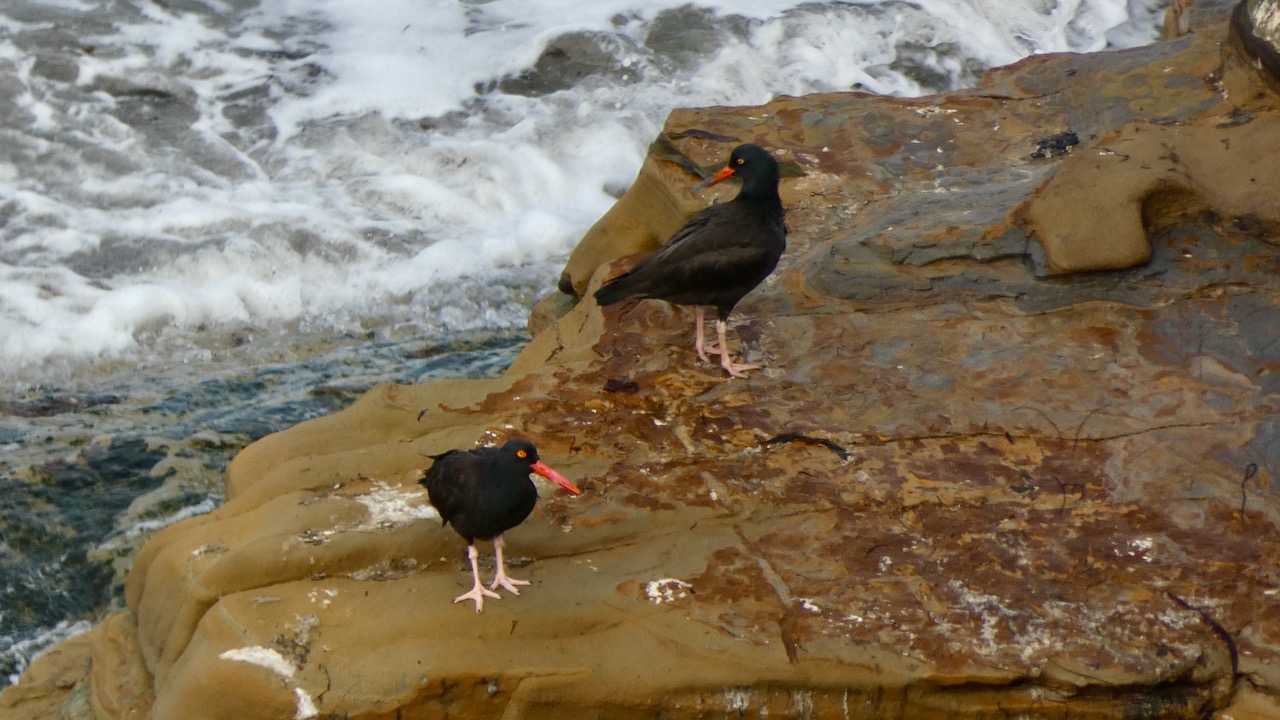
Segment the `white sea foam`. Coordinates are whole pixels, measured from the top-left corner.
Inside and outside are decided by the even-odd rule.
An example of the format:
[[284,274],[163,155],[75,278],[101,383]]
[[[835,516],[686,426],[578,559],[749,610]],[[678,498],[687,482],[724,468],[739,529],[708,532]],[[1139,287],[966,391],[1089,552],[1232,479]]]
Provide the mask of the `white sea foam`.
[[[264,338],[332,331],[441,333],[522,326],[529,303],[553,287],[560,264],[581,234],[629,183],[667,113],[676,106],[764,103],[776,94],[849,89],[908,95],[972,83],[982,69],[1037,52],[1091,49],[1153,40],[1160,0],[921,0],[911,3],[800,3],[795,0],[702,0],[672,25],[660,21],[686,0],[460,0],[456,2],[309,0],[160,4],[147,0],[15,2],[0,10],[0,84],[10,103],[0,115],[0,378],[19,385],[47,361],[200,357],[233,329],[247,354]],[[550,92],[517,93],[499,82],[532,69],[549,43],[570,33],[594,33],[603,48],[605,70]]]
[[184,507],[162,518],[139,521],[132,524],[124,532],[124,539],[132,539],[145,533],[152,533],[185,519],[209,513],[216,509],[218,503],[213,498],[206,498],[196,504]]
[[[53,627],[19,641],[15,641],[7,637],[0,637],[0,661],[11,665],[18,671],[7,678],[7,684],[13,684],[32,661],[46,650],[92,629],[92,625],[85,620],[72,622],[68,621],[59,622]],[[0,611],[2,617],[4,611]]]

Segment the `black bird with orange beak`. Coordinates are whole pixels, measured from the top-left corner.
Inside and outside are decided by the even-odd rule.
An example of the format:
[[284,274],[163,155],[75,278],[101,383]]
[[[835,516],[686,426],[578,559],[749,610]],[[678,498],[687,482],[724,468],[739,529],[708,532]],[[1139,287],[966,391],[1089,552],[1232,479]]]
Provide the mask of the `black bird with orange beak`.
[[[455,598],[454,603],[472,599],[477,613],[482,613],[484,598],[500,598],[496,590],[500,586],[518,596],[518,586],[530,585],[528,581],[514,579],[506,574],[503,553],[505,545],[501,534],[522,523],[534,509],[539,494],[529,475],[534,472],[576,495],[582,491],[540,460],[535,446],[527,440],[511,439],[500,448],[487,447],[470,450],[453,450],[432,457],[434,462],[420,482],[427,490],[430,503],[438,510],[444,525],[452,524],[454,529],[468,544],[468,553],[474,581],[472,590]],[[480,580],[475,543],[477,539],[494,541],[497,571],[493,581],[486,590]]]
[[[707,207],[684,224],[664,245],[638,262],[634,268],[606,282],[593,296],[602,307],[634,298],[664,300],[675,304],[696,306],[695,348],[701,360],[708,362],[707,354],[720,354],[722,367],[733,377],[746,377],[746,372],[761,366],[734,361],[726,343],[727,318],[735,305],[774,270],[785,248],[786,229],[782,204],[778,193],[779,169],[777,162],[765,149],[751,143],[735,147],[726,166],[696,187],[694,192],[732,177],[742,179],[742,189],[732,201]],[[717,309],[716,343],[706,344],[703,324],[706,305]]]

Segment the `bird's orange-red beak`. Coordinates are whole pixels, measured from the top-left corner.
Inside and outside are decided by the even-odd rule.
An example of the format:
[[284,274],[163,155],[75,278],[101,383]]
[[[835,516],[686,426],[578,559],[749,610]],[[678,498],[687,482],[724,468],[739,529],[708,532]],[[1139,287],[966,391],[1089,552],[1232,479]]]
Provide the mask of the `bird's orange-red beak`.
[[697,192],[708,187],[716,184],[734,175],[735,171],[732,167],[726,166],[710,177],[706,179],[694,188],[694,192]]
[[531,467],[533,472],[559,485],[574,494],[581,494],[582,491],[574,485],[563,476],[545,464],[541,461],[537,461]]

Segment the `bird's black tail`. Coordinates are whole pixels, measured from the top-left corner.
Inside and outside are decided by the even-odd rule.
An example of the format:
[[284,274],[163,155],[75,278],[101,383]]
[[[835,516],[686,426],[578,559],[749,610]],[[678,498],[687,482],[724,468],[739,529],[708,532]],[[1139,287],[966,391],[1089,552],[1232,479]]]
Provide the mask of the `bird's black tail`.
[[626,280],[630,277],[630,273],[626,273],[607,282],[594,293],[594,298],[600,306],[609,306],[624,301],[633,296]]

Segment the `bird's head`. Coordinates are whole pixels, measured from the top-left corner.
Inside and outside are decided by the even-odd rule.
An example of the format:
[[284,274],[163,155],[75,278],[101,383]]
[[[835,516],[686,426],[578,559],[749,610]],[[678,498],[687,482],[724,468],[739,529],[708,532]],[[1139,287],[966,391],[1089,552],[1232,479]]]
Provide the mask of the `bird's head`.
[[694,188],[694,193],[732,177],[739,177],[743,182],[743,191],[747,194],[776,193],[779,176],[779,167],[777,161],[769,152],[757,145],[751,144],[743,144],[734,148],[725,167],[706,179]]
[[510,457],[516,463],[528,465],[530,472],[535,473],[557,484],[574,494],[580,494],[581,490],[574,485],[563,476],[548,466],[539,459],[538,452],[535,446],[527,440],[521,439],[512,439],[503,445],[502,452]]

